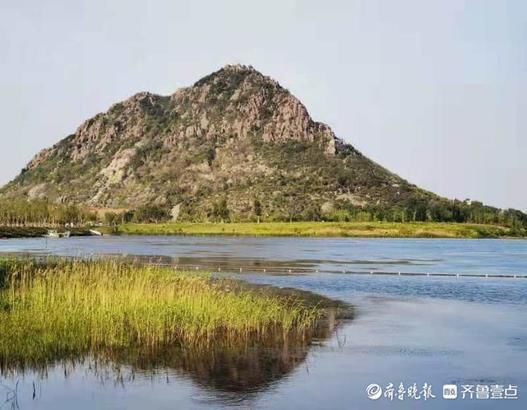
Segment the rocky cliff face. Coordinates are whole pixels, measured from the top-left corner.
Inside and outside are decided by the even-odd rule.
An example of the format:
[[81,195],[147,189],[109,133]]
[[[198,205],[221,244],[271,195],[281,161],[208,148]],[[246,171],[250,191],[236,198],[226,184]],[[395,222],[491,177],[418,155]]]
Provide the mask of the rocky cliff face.
[[47,198],[52,201],[85,204],[95,207],[135,207],[147,204],[157,204],[179,209],[180,216],[195,219],[208,219],[217,201],[226,202],[232,215],[248,219],[254,212],[254,201],[261,202],[262,216],[276,219],[318,212],[329,212],[337,206],[395,205],[414,197],[432,197],[429,193],[422,191],[369,160],[351,146],[338,139],[327,125],[313,121],[302,103],[275,81],[248,66],[229,65],[203,78],[190,87],[181,89],[170,96],[160,96],[143,92],[114,105],[105,113],[99,114],[82,124],[75,133],[36,155],[19,176],[1,190],[2,195],[32,198]]

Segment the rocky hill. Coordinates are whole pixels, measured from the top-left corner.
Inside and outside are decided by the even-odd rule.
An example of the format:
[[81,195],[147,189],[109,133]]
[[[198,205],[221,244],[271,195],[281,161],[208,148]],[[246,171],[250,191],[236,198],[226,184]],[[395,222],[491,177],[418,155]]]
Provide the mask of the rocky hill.
[[18,177],[0,190],[3,198],[47,199],[53,202],[83,204],[96,208],[132,208],[155,204],[171,209],[174,216],[183,219],[207,220],[226,213],[233,218],[249,219],[257,215],[269,219],[312,219],[344,209],[386,208],[403,210],[412,204],[443,200],[411,184],[370,160],[350,145],[337,138],[327,125],[312,120],[305,106],[279,83],[248,66],[229,65],[168,96],[161,96],[145,92],[139,93],[86,121],[71,135],[35,156]]

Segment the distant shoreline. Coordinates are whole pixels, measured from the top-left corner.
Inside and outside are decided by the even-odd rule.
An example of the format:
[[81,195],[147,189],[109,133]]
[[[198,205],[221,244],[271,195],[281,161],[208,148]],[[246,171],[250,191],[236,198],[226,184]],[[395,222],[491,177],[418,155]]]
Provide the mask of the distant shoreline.
[[[48,232],[49,229],[56,229],[54,228],[32,227],[6,227],[0,226],[0,239],[32,238],[44,237]],[[67,230],[71,232],[71,236],[89,236],[91,235],[88,229],[80,228],[68,228]]]
[[226,236],[311,237],[399,238],[504,238],[526,238],[510,228],[494,225],[455,223],[439,223],[423,222],[401,223],[373,222],[266,222],[259,223],[251,222],[217,223],[175,223],[143,224],[132,223],[120,225],[112,228],[108,227],[101,229],[106,234],[129,235],[222,235]]
[[[342,237],[365,238],[420,238],[483,239],[488,238],[511,239],[526,239],[526,235],[519,235],[509,228],[495,225],[456,223],[439,223],[423,222],[401,223],[375,222],[265,222],[259,223],[251,222],[217,223],[175,223],[143,224],[132,223],[119,225],[114,227],[97,227],[104,235],[185,235],[196,236],[203,235],[238,236],[295,237]],[[43,237],[47,232],[47,228],[35,227],[0,227],[0,239],[27,238]],[[72,236],[90,236],[89,229],[72,229]]]

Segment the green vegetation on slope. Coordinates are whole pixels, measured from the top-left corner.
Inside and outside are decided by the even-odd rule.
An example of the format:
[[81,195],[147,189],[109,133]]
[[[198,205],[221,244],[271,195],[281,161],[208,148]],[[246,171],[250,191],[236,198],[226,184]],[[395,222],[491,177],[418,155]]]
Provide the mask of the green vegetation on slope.
[[44,366],[57,360],[88,355],[96,356],[101,352],[116,352],[131,348],[150,350],[166,347],[200,348],[220,343],[243,343],[265,337],[271,331],[285,338],[290,334],[302,337],[319,317],[319,309],[303,304],[300,299],[276,295],[261,290],[237,286],[236,282],[215,280],[204,274],[177,272],[168,268],[139,266],[109,261],[49,261],[45,263],[32,261],[0,260],[0,368],[10,368],[14,366]]
[[[113,233],[136,235],[173,235],[177,234],[196,235],[246,235],[269,236],[302,236],[325,237],[399,237],[406,238],[411,237],[434,238],[493,238],[518,236],[518,232],[506,227],[491,225],[451,223],[433,223],[417,222],[413,223],[347,222],[294,222],[290,223],[177,223],[155,224],[125,224],[114,227]],[[108,233],[113,232],[109,228]]]
[[[54,204],[73,204],[120,211],[107,217],[107,224],[112,225],[127,222],[161,222],[168,220],[187,222],[245,222],[254,221],[277,222],[309,221],[356,222],[448,222],[499,225],[511,228],[513,235],[521,235],[527,228],[527,215],[519,210],[494,208],[475,201],[446,199],[420,188],[382,167],[336,136],[327,125],[314,121],[300,101],[278,83],[249,66],[225,66],[194,84],[169,96],[139,93],[86,121],[71,135],[39,153],[15,179],[0,189],[0,198],[10,204],[10,200],[47,200]],[[20,206],[17,212],[4,214],[0,203],[0,226],[4,218],[17,225],[43,221],[54,223],[90,219],[67,205],[56,205],[57,209],[33,211],[31,206]]]

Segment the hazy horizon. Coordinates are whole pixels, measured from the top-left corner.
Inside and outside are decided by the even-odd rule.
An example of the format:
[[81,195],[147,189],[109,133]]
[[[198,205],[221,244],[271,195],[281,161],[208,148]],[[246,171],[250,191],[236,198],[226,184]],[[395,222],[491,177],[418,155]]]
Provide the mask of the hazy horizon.
[[159,1],[146,4],[133,1],[96,1],[34,3],[27,1],[0,5],[0,45],[4,53],[0,74],[1,146],[0,155],[0,185],[13,178],[40,149],[48,147],[75,131],[83,121],[141,90],[168,95],[229,63],[248,64],[279,81],[304,103],[314,120],[329,124],[335,133],[375,161],[421,187],[450,198],[480,200],[493,206],[527,209],[527,191],[522,189],[527,171],[526,107],[527,95],[527,53],[524,46],[527,35],[527,5],[519,1],[400,1],[299,2],[291,1],[270,1],[260,5],[239,1],[212,2],[202,1]]

